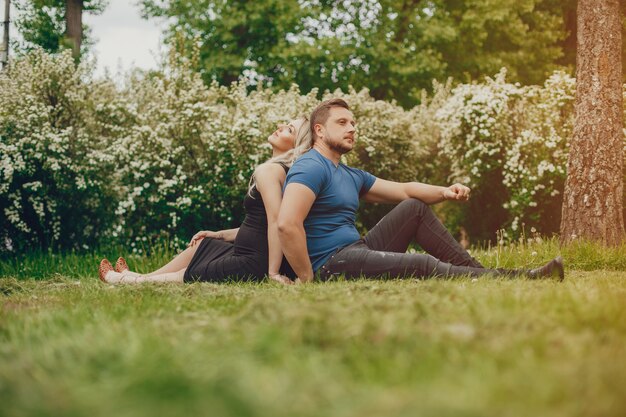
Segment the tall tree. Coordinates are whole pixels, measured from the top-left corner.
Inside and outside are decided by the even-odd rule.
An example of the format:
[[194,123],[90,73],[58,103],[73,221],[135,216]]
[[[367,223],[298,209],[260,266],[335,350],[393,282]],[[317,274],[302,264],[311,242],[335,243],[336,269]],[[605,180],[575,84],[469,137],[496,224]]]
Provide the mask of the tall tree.
[[16,27],[25,41],[18,47],[23,50],[29,50],[36,46],[42,47],[49,52],[55,53],[62,49],[71,48],[76,59],[92,44],[88,35],[89,29],[82,21],[83,12],[90,13],[96,15],[102,13],[108,4],[108,0],[17,0],[15,4],[19,12],[16,22]]
[[82,18],[82,13],[84,4],[84,0],[66,0],[66,11],[65,15],[66,29],[66,36],[70,44],[73,51],[73,56],[77,59],[80,55],[80,49],[83,35]]
[[[563,40],[560,45],[563,51],[562,57],[557,60],[557,64],[568,66],[574,68],[576,59],[577,27],[577,0],[547,0],[558,3],[562,10],[563,22],[567,35]],[[622,13],[622,37],[626,36],[626,1],[621,1],[620,5]],[[622,59],[626,58],[626,42],[622,42]],[[623,65],[622,70],[624,80],[626,83],[626,66]]]
[[1,55],[0,56],[0,61],[3,69],[7,65],[9,57],[9,35],[10,13],[10,0],[5,0],[4,18],[3,27],[3,35],[2,50],[0,50]]
[[623,185],[623,112],[621,51],[622,47],[620,7],[619,0],[579,0],[577,14],[577,54],[576,71],[577,85],[575,107],[576,116],[568,163],[568,170],[562,211],[561,238],[563,244],[580,238],[598,241],[608,245],[616,245],[623,241],[625,234],[622,207]]

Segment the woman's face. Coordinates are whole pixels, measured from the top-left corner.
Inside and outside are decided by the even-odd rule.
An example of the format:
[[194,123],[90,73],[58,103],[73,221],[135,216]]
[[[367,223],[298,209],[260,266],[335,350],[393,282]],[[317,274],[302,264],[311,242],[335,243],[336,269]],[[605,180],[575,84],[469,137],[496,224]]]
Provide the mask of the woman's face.
[[301,118],[296,120],[293,120],[286,124],[279,124],[275,132],[274,132],[268,137],[268,141],[276,151],[286,152],[294,148],[297,133],[304,122]]

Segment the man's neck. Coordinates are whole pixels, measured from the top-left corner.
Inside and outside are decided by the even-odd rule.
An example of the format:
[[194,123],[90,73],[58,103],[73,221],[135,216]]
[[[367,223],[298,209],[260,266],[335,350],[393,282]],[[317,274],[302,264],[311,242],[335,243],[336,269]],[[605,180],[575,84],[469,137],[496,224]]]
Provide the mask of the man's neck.
[[327,144],[321,140],[316,140],[313,146],[313,149],[317,150],[321,155],[328,159],[332,162],[337,166],[338,166],[341,160],[341,154],[329,148]]

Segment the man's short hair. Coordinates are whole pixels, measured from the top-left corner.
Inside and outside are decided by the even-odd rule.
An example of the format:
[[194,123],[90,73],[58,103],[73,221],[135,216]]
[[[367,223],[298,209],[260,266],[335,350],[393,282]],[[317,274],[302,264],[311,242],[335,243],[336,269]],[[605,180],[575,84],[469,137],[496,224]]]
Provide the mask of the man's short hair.
[[336,107],[341,107],[350,110],[349,106],[346,101],[340,98],[334,98],[322,102],[315,108],[311,114],[310,121],[311,132],[313,136],[314,141],[317,137],[314,127],[317,124],[325,124],[329,117],[329,113],[331,108]]

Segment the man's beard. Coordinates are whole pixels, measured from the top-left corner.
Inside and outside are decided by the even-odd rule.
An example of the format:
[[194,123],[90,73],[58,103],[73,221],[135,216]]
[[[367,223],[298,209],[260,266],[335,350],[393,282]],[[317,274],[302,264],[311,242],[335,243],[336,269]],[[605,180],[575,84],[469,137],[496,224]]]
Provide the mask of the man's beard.
[[326,142],[329,148],[334,151],[342,155],[351,151],[353,147],[348,147],[344,145],[342,141],[332,140],[327,140]]

